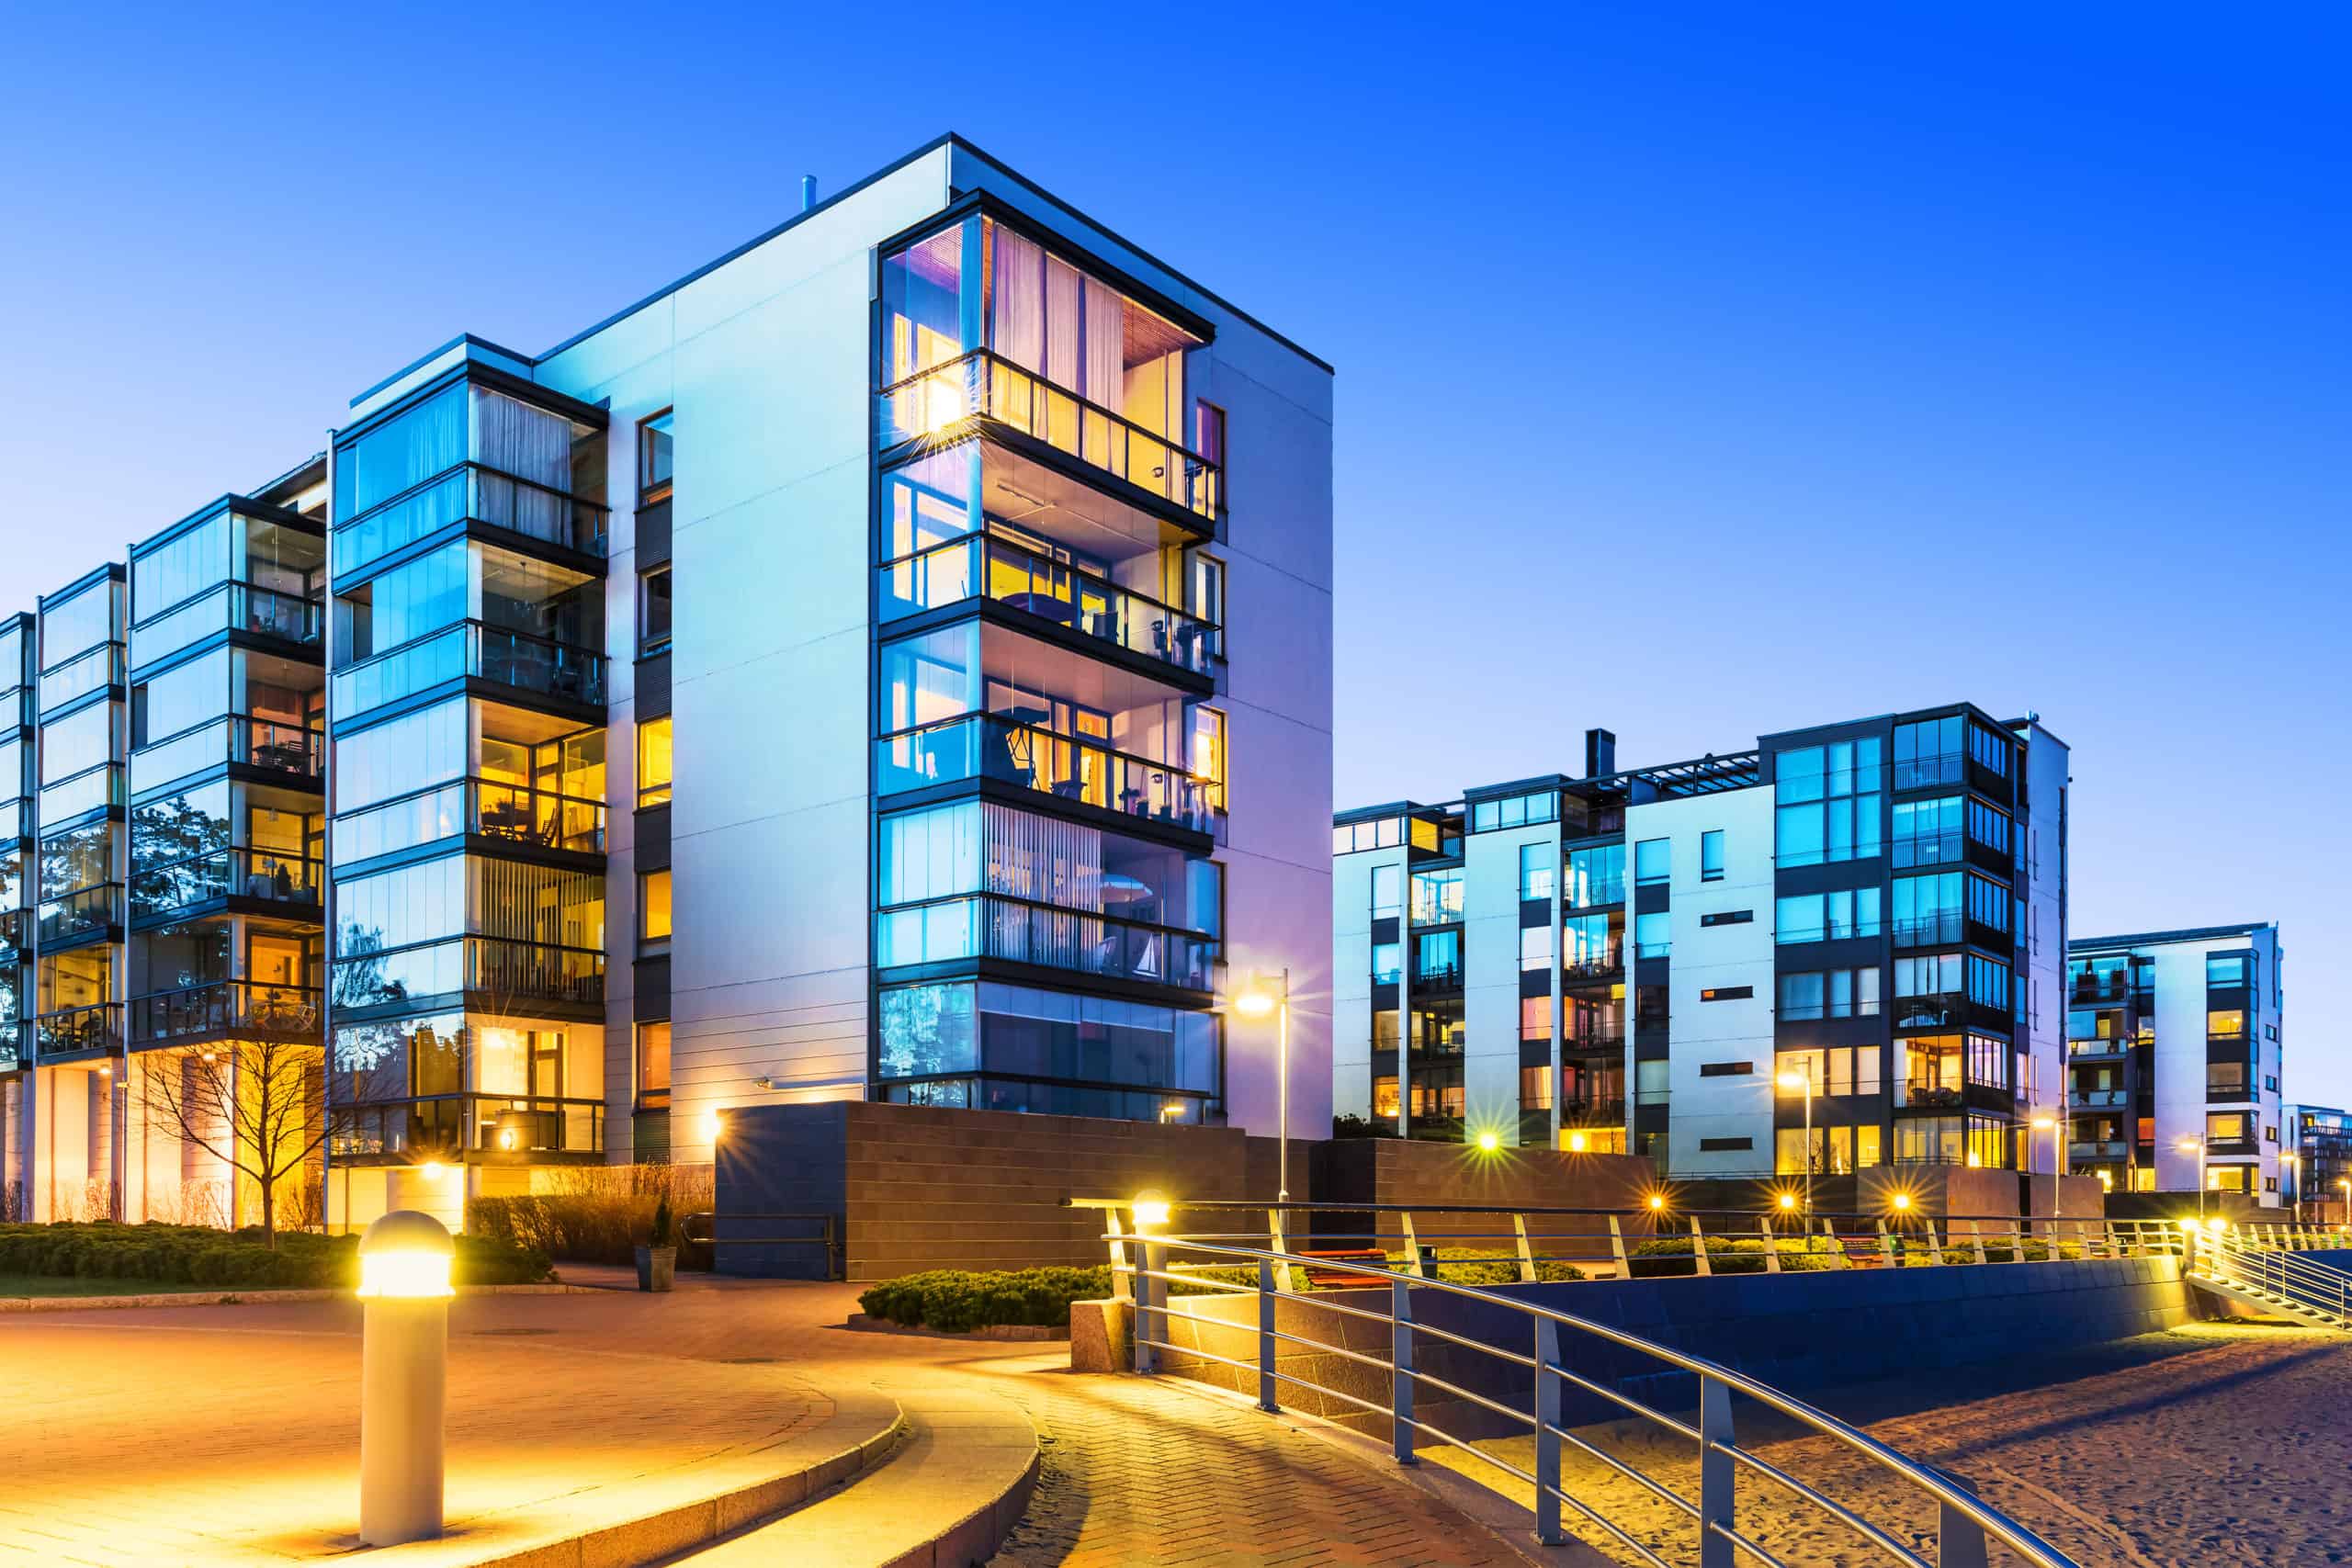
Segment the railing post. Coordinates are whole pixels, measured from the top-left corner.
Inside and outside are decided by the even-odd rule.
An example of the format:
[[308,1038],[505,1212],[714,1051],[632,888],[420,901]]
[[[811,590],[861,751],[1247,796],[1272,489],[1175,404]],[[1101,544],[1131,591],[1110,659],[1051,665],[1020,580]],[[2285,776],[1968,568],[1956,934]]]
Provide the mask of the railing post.
[[1134,1336],[1135,1369],[1138,1374],[1155,1373],[1160,1366],[1159,1349],[1147,1341],[1165,1337],[1165,1281],[1158,1277],[1164,1271],[1165,1247],[1163,1243],[1147,1240],[1143,1246],[1142,1271],[1137,1275]]
[[1102,1211],[1107,1219],[1109,1236],[1106,1245],[1112,1269],[1113,1296],[1114,1300],[1132,1302],[1135,1295],[1133,1276],[1127,1271],[1128,1249],[1123,1238],[1124,1229],[1115,1208]]
[[[1938,1568],[1987,1568],[1987,1554],[1983,1528],[1975,1519],[1951,1503],[1939,1499]],[[1970,1482],[1948,1471],[1938,1471],[1941,1478],[1973,1495],[1976,1490]]]
[[[1971,1221],[1970,1227],[1973,1262],[1980,1265],[1985,1264],[1988,1260],[1984,1242],[1981,1223]],[[2023,1261],[2023,1245],[2024,1230],[2021,1225],[2013,1234],[2013,1261]]]
[[1400,1217],[1407,1257],[1407,1272],[1417,1278],[1424,1276],[1420,1249],[1411,1213],[1408,1210]]
[[1885,1220],[1882,1216],[1877,1223],[1880,1247],[1885,1265],[1890,1268],[1899,1267],[1899,1262],[1894,1239],[1890,1232]]
[[1392,1280],[1392,1446],[1395,1458],[1400,1465],[1415,1465],[1413,1414],[1413,1345],[1410,1287],[1406,1279]]
[[1758,1224],[1765,1250],[1765,1269],[1766,1273],[1778,1274],[1781,1270],[1776,1237],[1769,1217],[1759,1217]]
[[1711,1277],[1712,1271],[1704,1244],[1704,1239],[1699,1217],[1694,1213],[1691,1217],[1691,1235],[1694,1264],[1694,1275],[1698,1277]]
[[1834,1222],[1826,1217],[1820,1220],[1821,1234],[1829,1243],[1830,1268],[1837,1269],[1847,1269],[1853,1266],[1843,1241],[1836,1231]]
[[[1278,1265],[1271,1259],[1261,1259],[1259,1268],[1258,1403],[1260,1409],[1272,1413],[1279,1411],[1275,1375],[1277,1293],[1274,1286]],[[1287,1274],[1287,1265],[1283,1265],[1280,1271]]]
[[1512,1216],[1519,1265],[1521,1283],[1533,1283],[1537,1281],[1537,1272],[1523,1213],[1514,1213]]
[[1735,1529],[1736,1466],[1729,1450],[1735,1441],[1730,1388],[1714,1377],[1702,1375],[1699,1524],[1701,1532],[1699,1562],[1702,1568],[1733,1568],[1735,1549],[1731,1540],[1717,1530]]
[[1563,1420],[1561,1379],[1554,1370],[1560,1364],[1558,1325],[1550,1316],[1536,1317],[1534,1352],[1535,1476],[1536,1538],[1544,1545],[1561,1545],[1560,1500],[1562,1444],[1558,1432]]
[[1923,1223],[1927,1235],[1928,1261],[1932,1265],[1941,1266],[1945,1261],[1942,1245],[1939,1240],[1937,1231],[1932,1219],[1925,1219]]
[[[1275,1253],[1288,1255],[1288,1250],[1285,1224],[1286,1217],[1280,1208],[1269,1208],[1269,1228],[1272,1244],[1270,1249]],[[1279,1292],[1288,1293],[1292,1288],[1291,1269],[1285,1262],[1276,1269],[1274,1289]]]
[[1609,1225],[1614,1262],[1619,1279],[1631,1279],[1629,1260],[1619,1217],[1612,1213],[1609,1217]]

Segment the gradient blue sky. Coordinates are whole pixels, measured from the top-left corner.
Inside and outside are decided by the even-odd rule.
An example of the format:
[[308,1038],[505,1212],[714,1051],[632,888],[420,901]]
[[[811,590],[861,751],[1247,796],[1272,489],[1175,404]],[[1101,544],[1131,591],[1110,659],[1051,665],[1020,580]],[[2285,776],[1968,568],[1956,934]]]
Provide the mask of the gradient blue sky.
[[16,607],[224,490],[251,487],[313,451],[350,395],[461,329],[537,352],[788,214],[804,171],[832,189],[954,128],[1338,365],[1337,795],[1343,806],[1579,766],[1585,726],[1612,727],[1629,764],[1743,748],[1764,731],[1966,697],[2006,714],[2034,710],[2075,748],[2074,928],[2080,934],[2277,918],[2290,953],[2289,1097],[2352,1101],[2346,903],[2310,879],[2346,857],[2347,404],[2346,25],[2341,8],[1950,7],[1941,18],[1878,6],[1576,7],[1476,32],[1367,9],[690,8],[503,6],[118,11],[10,8],[0,284],[8,310],[0,448],[14,477],[0,603]]

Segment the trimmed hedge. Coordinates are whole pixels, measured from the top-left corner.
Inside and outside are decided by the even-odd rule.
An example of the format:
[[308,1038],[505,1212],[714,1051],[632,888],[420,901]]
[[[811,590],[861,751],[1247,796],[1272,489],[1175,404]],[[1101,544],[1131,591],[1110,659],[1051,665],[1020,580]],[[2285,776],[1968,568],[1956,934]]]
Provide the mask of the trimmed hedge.
[[[121,1224],[104,1223],[0,1225],[0,1273],[245,1288],[353,1288],[357,1284],[356,1236],[280,1231],[276,1252],[263,1246],[258,1226],[232,1233],[206,1227],[156,1224]],[[458,1235],[453,1278],[459,1284],[536,1283],[554,1277],[545,1253],[472,1235]]]
[[[626,1266],[634,1262],[634,1247],[650,1243],[658,1209],[666,1195],[651,1192],[640,1194],[579,1193],[476,1198],[467,1202],[467,1229],[521,1250],[536,1250],[554,1258]],[[709,1245],[677,1241],[679,1268],[708,1269],[711,1266]]]
[[[1442,1247],[1435,1249],[1435,1263],[1423,1265],[1430,1277],[1452,1283],[1476,1286],[1512,1284],[1521,1282],[1517,1250]],[[1537,1261],[1535,1270],[1538,1282],[1582,1280],[1588,1277],[1579,1268],[1564,1262]],[[1408,1255],[1400,1251],[1387,1254],[1390,1268],[1401,1269],[1408,1266]]]
[[[1695,1274],[1690,1236],[1683,1235],[1656,1238],[1637,1245],[1629,1255],[1628,1269],[1631,1278],[1682,1277]],[[1766,1272],[1764,1239],[1709,1235],[1705,1239],[1710,1273],[1721,1275]],[[1837,1268],[1841,1244],[1826,1236],[1786,1236],[1774,1239],[1781,1270],[1787,1272],[1823,1270]]]

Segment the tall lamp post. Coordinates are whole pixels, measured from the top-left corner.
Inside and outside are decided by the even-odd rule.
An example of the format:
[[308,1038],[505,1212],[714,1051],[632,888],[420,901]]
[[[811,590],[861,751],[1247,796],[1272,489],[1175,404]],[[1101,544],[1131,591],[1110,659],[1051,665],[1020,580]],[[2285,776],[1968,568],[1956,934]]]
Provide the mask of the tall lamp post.
[[1808,1223],[1812,1213],[1812,1183],[1814,1147],[1811,1137],[1813,1086],[1811,1073],[1790,1070],[1777,1075],[1776,1083],[1784,1092],[1803,1091],[1804,1111],[1804,1212]]
[[2058,1233],[2058,1220],[2061,1204],[2061,1190],[2059,1179],[2063,1172],[2063,1145],[2059,1119],[2045,1112],[2031,1119],[2029,1125],[2031,1131],[2049,1131],[2052,1133],[2053,1155],[2053,1173],[2052,1203],[2050,1232],[2054,1248]]
[[2196,1139],[2182,1139],[2176,1145],[2180,1152],[2196,1154],[2199,1162],[2197,1180],[2199,1199],[2199,1217],[2201,1223],[2205,1213],[2205,1194],[2207,1177],[2205,1157],[2206,1146],[2203,1141]]
[[1234,998],[1235,1009],[1245,1016],[1262,1017],[1272,1011],[1277,1018],[1278,1084],[1278,1202],[1288,1202],[1287,1172],[1289,1053],[1288,1047],[1288,965],[1282,968],[1279,993],[1270,992],[1257,980]]
[[2336,1184],[2344,1196],[2344,1213],[2343,1219],[2345,1223],[2352,1224],[2352,1179],[2339,1179]]
[[2298,1173],[2299,1156],[2296,1153],[2290,1152],[2279,1155],[2279,1161],[2285,1169],[2290,1191],[2291,1219],[2294,1224],[2300,1224],[2300,1202],[2301,1191]]

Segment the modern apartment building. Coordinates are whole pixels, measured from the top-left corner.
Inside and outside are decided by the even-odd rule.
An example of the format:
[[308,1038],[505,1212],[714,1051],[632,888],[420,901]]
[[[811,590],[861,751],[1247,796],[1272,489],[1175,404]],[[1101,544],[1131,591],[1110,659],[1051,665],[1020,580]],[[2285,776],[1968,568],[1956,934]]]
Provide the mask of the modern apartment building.
[[1278,1020],[1227,1016],[1228,985],[1288,970],[1292,1124],[1328,1122],[1331,492],[1329,367],[958,138],[938,141],[540,355],[462,335],[355,398],[316,464],[168,528],[14,624],[40,754],[38,806],[18,800],[17,863],[35,841],[60,940],[19,949],[38,994],[30,1061],[6,1080],[24,1179],[85,1170],[136,1206],[142,1176],[124,1055],[274,1031],[322,1047],[327,1207],[338,1224],[402,1205],[457,1214],[466,1195],[526,1189],[562,1164],[708,1156],[730,1107],[824,1097],[1276,1127]]
[[2344,1204],[2352,1200],[2346,1184],[2352,1183],[2352,1116],[2342,1108],[2289,1103],[2281,1109],[2284,1146],[2280,1181],[2280,1201],[2285,1203],[2327,1204],[2331,1214],[2342,1215]]
[[[1443,806],[1403,801],[1334,817],[1334,1106],[1419,1137],[1474,1138],[1650,1155],[1672,1179],[1732,1178],[1909,1163],[2052,1168],[2052,1139],[2030,1134],[2037,1109],[2056,1120],[2065,911],[2066,746],[2033,718],[2007,722],[1964,704],[1762,736],[1753,750],[1652,767],[1621,769],[1609,731],[1588,731],[1584,771],[1476,788]],[[1804,1089],[1777,1087],[1784,1072],[1812,1082],[1809,1145]]]
[[2276,1203],[2280,1190],[2282,1007],[2281,953],[2274,922],[2076,939],[2068,945],[2067,1040],[2071,1117],[2070,1160],[2075,1173],[2099,1175],[2111,1190],[2132,1191],[2222,1191],[2256,1195],[2263,1205]]

